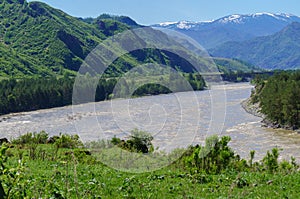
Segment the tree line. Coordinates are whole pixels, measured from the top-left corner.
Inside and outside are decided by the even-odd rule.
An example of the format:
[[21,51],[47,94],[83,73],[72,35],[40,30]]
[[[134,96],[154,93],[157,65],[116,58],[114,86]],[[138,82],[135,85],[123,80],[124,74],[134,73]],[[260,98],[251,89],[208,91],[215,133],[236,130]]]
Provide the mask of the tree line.
[[[64,106],[72,104],[73,96],[73,89],[75,81],[74,77],[54,77],[46,79],[42,78],[7,79],[0,81],[0,115],[17,112],[30,111],[41,109],[51,108]],[[80,78],[80,82],[76,84],[77,88],[82,94],[83,99],[77,99],[79,103],[84,103],[94,101],[102,101],[116,97],[129,96],[139,96],[148,95],[163,94],[172,92],[171,90],[159,84],[143,84],[139,82],[130,81],[122,83],[118,94],[121,96],[114,96],[114,90],[120,78],[102,78],[95,80],[96,77],[91,77],[87,75],[86,77]],[[202,77],[198,74],[183,74],[183,77],[187,79],[194,91],[195,90],[201,90],[205,88],[205,83]],[[173,78],[171,82],[173,84],[180,84],[182,80],[178,80]],[[131,86],[138,88],[132,93],[128,93]],[[85,92],[88,94],[93,94],[92,98],[85,99]],[[163,77],[159,77],[168,81],[171,77],[166,75]],[[99,83],[95,87],[95,81]]]
[[294,129],[300,127],[300,71],[286,71],[284,72],[277,72],[272,76],[266,79],[259,77],[255,79],[256,87],[256,93],[253,94],[252,97],[253,102],[260,102],[261,112],[266,115],[266,119],[270,120],[281,127],[291,127]]

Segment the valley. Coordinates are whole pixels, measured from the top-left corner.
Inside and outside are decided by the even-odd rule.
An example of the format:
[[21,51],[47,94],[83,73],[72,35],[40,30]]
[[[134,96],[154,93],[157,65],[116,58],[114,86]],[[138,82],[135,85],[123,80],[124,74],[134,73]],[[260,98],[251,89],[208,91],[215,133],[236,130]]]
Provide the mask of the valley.
[[[15,198],[224,198],[297,198],[300,184],[300,133],[300,93],[300,17],[289,13],[285,10],[281,13],[251,11],[247,14],[227,14],[209,21],[191,22],[181,17],[183,12],[187,17],[197,8],[185,3],[175,12],[176,3],[166,4],[169,0],[157,3],[155,8],[147,2],[132,3],[136,1],[89,2],[75,1],[71,3],[23,0],[0,0],[0,199]],[[243,108],[245,99],[256,110],[262,118],[248,113]],[[174,22],[157,22],[156,17],[168,21],[167,16],[181,20]],[[99,12],[95,15],[93,11],[104,8],[113,13]],[[137,22],[144,18],[153,22],[147,25]],[[211,15],[203,10],[197,16]],[[220,1],[223,10],[229,7]],[[189,6],[189,11],[182,9]]]

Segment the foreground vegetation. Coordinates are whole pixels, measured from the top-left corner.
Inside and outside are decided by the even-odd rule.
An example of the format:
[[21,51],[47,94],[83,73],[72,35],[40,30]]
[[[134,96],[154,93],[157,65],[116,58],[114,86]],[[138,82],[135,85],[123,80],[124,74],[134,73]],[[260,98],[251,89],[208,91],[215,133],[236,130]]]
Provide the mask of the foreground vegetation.
[[[1,177],[0,198],[297,198],[300,185],[300,174],[295,160],[278,162],[278,149],[274,149],[266,154],[261,162],[253,162],[255,151],[250,152],[249,160],[242,159],[227,145],[231,138],[227,137],[218,138],[214,136],[207,139],[205,146],[190,146],[179,159],[168,166],[152,172],[136,173],[127,173],[110,168],[99,161],[93,149],[86,149],[77,135],[68,135],[62,134],[49,138],[48,134],[44,132],[38,133],[28,133],[8,143],[3,143],[0,153],[0,167]],[[150,143],[151,137],[134,129],[132,136],[126,140],[121,140],[114,138],[106,144],[106,148],[116,146],[121,147],[125,151],[154,153],[153,150],[141,151],[145,147],[153,147]],[[141,137],[135,137],[139,134],[146,135],[146,140]],[[98,142],[92,142],[94,146]]]

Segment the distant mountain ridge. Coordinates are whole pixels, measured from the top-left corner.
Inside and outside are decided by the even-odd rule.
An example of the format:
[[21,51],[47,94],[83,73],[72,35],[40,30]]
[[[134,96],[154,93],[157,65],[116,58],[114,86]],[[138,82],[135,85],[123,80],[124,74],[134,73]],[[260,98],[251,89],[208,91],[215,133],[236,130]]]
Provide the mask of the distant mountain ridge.
[[255,13],[257,14],[253,14],[243,15],[238,14],[226,16],[216,20],[205,22],[190,22],[186,21],[174,22],[168,22],[152,25],[152,27],[161,28],[165,28],[178,31],[189,36],[199,42],[203,47],[208,49],[212,48],[229,41],[243,41],[251,39],[260,36],[265,36],[273,34],[279,31],[288,25],[294,22],[300,22],[300,17],[290,14]]
[[228,42],[210,50],[210,53],[214,56],[218,56],[230,58],[235,58],[240,59],[260,67],[267,69],[300,69],[300,23],[295,22],[282,29],[281,31],[269,36],[259,37],[247,41],[239,42]]
[[207,21],[194,22],[190,21],[168,22],[164,22],[157,24],[151,26],[158,27],[164,27],[172,29],[178,28],[176,29],[189,29],[196,30],[202,26],[204,26],[212,24],[245,24],[249,22],[251,22],[251,20],[260,20],[263,18],[269,17],[274,19],[274,18],[279,21],[288,22],[293,22],[299,20],[299,17],[295,15],[291,14],[279,13],[281,14],[274,14],[265,12],[265,13],[246,14],[242,15],[238,14],[229,15],[215,20]]

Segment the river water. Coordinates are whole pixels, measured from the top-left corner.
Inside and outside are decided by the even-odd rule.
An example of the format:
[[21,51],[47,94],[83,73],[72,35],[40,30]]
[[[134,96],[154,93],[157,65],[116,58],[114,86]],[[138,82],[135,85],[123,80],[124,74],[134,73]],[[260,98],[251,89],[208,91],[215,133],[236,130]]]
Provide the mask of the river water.
[[195,92],[189,92],[129,99],[117,99],[109,101],[72,106],[6,115],[0,117],[0,137],[12,138],[27,132],[37,132],[44,130],[51,135],[60,133],[79,134],[83,141],[87,141],[103,139],[109,139],[115,135],[124,138],[128,137],[130,131],[135,128],[149,132],[151,132],[154,138],[154,144],[158,149],[168,151],[178,147],[185,147],[191,144],[202,144],[205,138],[212,134],[231,136],[232,140],[229,145],[244,158],[249,158],[249,154],[250,150],[256,150],[256,160],[261,159],[265,155],[267,151],[275,147],[282,149],[280,159],[285,159],[290,160],[291,156],[296,157],[297,161],[300,162],[300,135],[291,131],[269,129],[261,127],[261,118],[249,114],[241,107],[240,103],[250,96],[252,86],[247,83],[240,83],[238,84],[233,84],[213,86],[211,90]]

